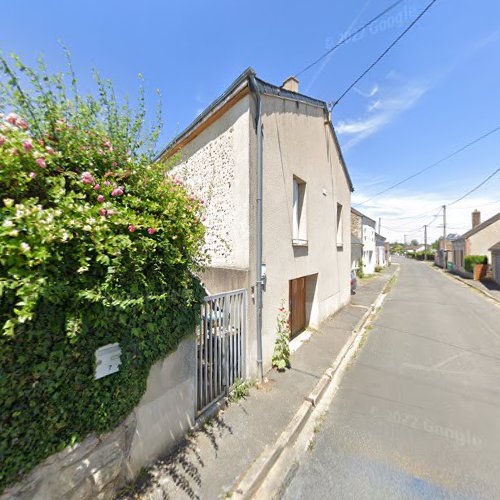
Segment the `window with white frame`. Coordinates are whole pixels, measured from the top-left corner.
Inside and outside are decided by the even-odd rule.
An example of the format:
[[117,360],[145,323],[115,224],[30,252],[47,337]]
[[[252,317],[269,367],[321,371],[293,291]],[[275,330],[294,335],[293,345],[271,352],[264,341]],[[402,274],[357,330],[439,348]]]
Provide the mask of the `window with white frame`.
[[294,245],[303,246],[307,245],[307,221],[306,198],[306,183],[297,177],[294,176],[293,181],[293,234],[292,236]]
[[337,209],[336,220],[337,224],[336,229],[337,230],[336,235],[336,241],[337,247],[342,247],[343,245],[343,214],[342,205],[339,203],[337,203]]

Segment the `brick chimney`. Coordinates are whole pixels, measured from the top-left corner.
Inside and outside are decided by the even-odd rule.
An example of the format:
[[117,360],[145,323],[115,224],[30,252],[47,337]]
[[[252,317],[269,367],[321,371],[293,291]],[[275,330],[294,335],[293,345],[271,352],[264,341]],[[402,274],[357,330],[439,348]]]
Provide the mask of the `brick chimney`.
[[480,225],[481,221],[481,215],[479,211],[478,210],[474,210],[474,212],[472,212],[472,227],[473,229]]
[[281,88],[292,92],[298,93],[299,89],[299,83],[298,79],[293,76],[291,76],[285,80],[282,85]]

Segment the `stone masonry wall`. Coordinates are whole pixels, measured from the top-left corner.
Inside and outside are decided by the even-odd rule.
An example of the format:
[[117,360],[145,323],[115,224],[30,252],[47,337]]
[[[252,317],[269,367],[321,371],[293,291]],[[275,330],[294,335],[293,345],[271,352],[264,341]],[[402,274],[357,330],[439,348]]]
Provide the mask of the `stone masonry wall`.
[[0,499],[5,500],[9,499],[22,500],[34,499],[41,500],[53,500],[61,498],[84,500],[97,498],[102,499],[114,498],[115,490],[125,482],[125,466],[135,428],[135,419],[133,413],[125,422],[119,425],[115,431],[101,436],[91,435],[82,442],[51,456],[38,466],[23,480],[12,487],[5,490]]
[[230,129],[213,140],[202,149],[198,150],[186,161],[174,169],[174,173],[180,176],[193,192],[202,197],[206,202],[206,220],[205,249],[213,260],[230,261],[234,246],[232,245],[234,237],[231,230],[236,212],[234,200],[228,196],[235,178],[235,163],[233,153],[233,136],[234,130],[232,126]]

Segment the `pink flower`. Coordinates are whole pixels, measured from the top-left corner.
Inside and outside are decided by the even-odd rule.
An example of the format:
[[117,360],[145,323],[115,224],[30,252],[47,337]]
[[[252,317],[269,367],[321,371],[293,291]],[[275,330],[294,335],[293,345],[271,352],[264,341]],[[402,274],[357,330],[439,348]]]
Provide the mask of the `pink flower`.
[[100,203],[104,202],[105,199],[103,195],[99,195],[97,198],[97,201]]
[[120,196],[124,194],[123,188],[121,187],[117,187],[119,188],[116,188],[112,191],[111,196],[116,197],[116,196]]
[[47,166],[45,160],[42,158],[38,158],[37,160],[36,158],[36,163],[42,168],[46,168]]
[[112,184],[108,181],[105,181],[104,184],[106,186],[108,186]]
[[51,155],[55,155],[56,154],[53,148],[49,146],[46,147],[47,152]]
[[29,176],[31,179],[35,179],[36,177],[36,173],[34,172],[30,172]]
[[23,141],[23,145],[25,152],[28,152],[33,149],[33,145],[31,140],[28,139],[28,140]]
[[205,200],[201,199],[200,201],[201,205],[204,205],[205,204]]
[[133,225],[129,225],[128,228],[129,232],[133,233],[134,232],[136,231],[136,227]]
[[4,144],[5,143],[6,139],[4,136],[0,136],[0,146]]
[[107,214],[107,210],[103,208],[103,209],[100,210],[99,213],[101,216],[105,216]]
[[12,148],[11,153],[14,156],[19,156],[19,150],[18,152],[17,148]]
[[111,164],[115,167],[117,166],[117,162],[115,161]]
[[24,130],[28,129],[28,125],[26,121],[22,119],[18,119],[17,122],[17,126],[23,129]]
[[94,185],[93,188],[94,190],[98,190],[100,189],[100,185],[98,184]]
[[152,235],[157,231],[153,228],[148,228],[147,233],[148,231],[148,234]]
[[19,116],[17,114],[13,113],[9,113],[5,119],[7,122],[13,125],[16,125],[17,121],[19,118]]
[[81,181],[85,184],[94,184],[95,182],[95,180],[91,173],[86,171],[87,172],[83,172],[81,176]]

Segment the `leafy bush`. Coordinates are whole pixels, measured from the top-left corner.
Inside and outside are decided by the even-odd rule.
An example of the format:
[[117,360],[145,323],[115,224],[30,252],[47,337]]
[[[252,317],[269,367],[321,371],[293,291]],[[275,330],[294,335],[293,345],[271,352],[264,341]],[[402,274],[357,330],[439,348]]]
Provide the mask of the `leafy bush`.
[[429,251],[425,252],[426,251],[420,251],[422,252],[410,253],[406,255],[416,260],[422,261],[425,260],[425,256],[427,255],[427,260],[429,261],[434,260],[434,255],[433,253]]
[[[153,162],[161,121],[159,113],[151,132],[144,131],[145,107],[142,89],[136,111],[117,103],[110,83],[96,76],[99,98],[79,95],[73,73],[49,75],[41,62],[38,71],[24,66],[17,58],[13,66],[0,57],[2,80],[0,91],[0,167],[0,322],[3,328],[0,340],[0,489],[51,454],[84,438],[89,433],[109,430],[131,412],[143,393],[151,365],[177,347],[179,340],[194,330],[203,290],[193,274],[202,264],[203,225],[201,221],[203,204],[161,165]],[[119,341],[122,351],[120,372],[94,381],[95,351],[100,346]]]
[[383,268],[382,266],[375,266],[375,272],[379,273],[382,272]]
[[473,273],[474,271],[475,264],[487,264],[488,262],[487,256],[481,255],[469,255],[464,258],[464,267],[466,271]]
[[358,278],[363,279],[365,276],[364,269],[364,265],[362,259],[359,259],[358,264],[357,274]]
[[284,307],[280,307],[277,319],[277,336],[272,358],[272,366],[276,368],[279,371],[283,371],[291,366],[290,361],[290,355],[289,340],[290,336],[289,317],[289,312]]

